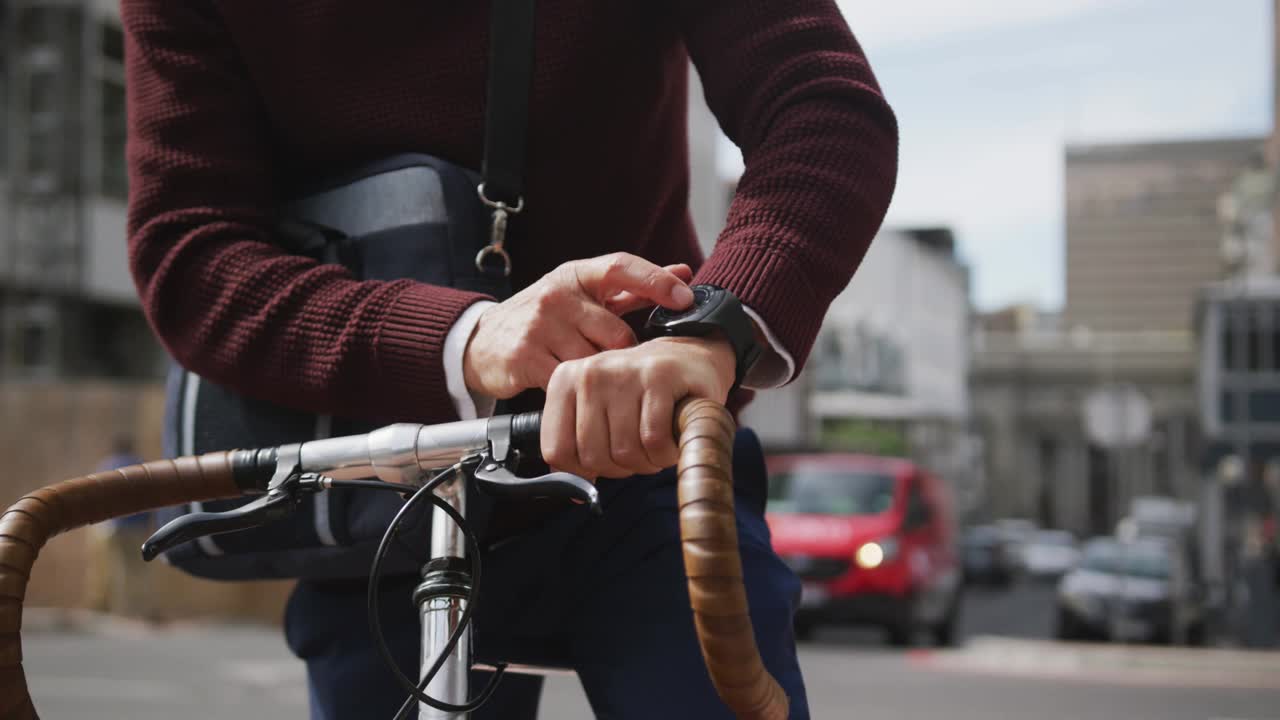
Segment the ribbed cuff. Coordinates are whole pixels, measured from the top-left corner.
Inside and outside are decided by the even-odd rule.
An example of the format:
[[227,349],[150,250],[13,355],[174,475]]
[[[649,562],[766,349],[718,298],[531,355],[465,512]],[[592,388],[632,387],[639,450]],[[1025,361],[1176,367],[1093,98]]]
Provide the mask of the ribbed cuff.
[[385,397],[394,398],[391,413],[396,419],[435,422],[457,419],[457,413],[448,388],[444,365],[444,346],[447,335],[465,309],[477,301],[492,299],[482,294],[429,285],[414,283],[407,286],[390,305],[381,321],[375,343],[379,383],[390,390]]
[[802,369],[820,328],[827,308],[813,293],[803,271],[778,251],[770,248],[721,243],[714,251],[697,273],[694,282],[718,285],[731,291],[762,318],[780,343],[793,358],[795,371]]

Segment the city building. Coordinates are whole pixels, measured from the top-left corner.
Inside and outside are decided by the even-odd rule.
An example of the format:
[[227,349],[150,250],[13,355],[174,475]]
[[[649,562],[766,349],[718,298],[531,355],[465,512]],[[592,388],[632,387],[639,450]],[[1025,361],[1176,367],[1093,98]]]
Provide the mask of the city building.
[[1083,327],[1102,332],[1191,330],[1194,299],[1199,288],[1222,277],[1220,198],[1247,168],[1261,161],[1265,139],[1259,137],[1172,142],[1069,146],[1066,152],[1066,292],[1064,316],[1066,328]]
[[979,445],[970,428],[969,365],[970,306],[968,269],[956,256],[952,232],[944,228],[886,229],[877,235],[852,282],[833,302],[802,376],[785,388],[764,392],[747,410],[742,421],[756,430],[769,448],[819,447],[912,456],[946,477],[966,507],[981,483]]
[[[1201,287],[1224,276],[1220,199],[1262,155],[1262,137],[1068,147],[1066,151],[1066,303],[1059,323],[1010,323],[1008,318],[993,317],[978,324],[989,328],[975,334],[972,385],[975,413],[985,441],[987,486],[982,507],[991,516],[1020,516],[1085,533],[1111,532],[1134,496],[1154,494],[1191,499],[1198,497],[1201,451],[1196,383],[1195,303]],[[1136,399],[1149,422],[1139,436],[1114,448],[1110,439],[1091,434],[1085,411],[1087,404],[1122,394]]]
[[0,0],[0,207],[0,375],[7,377],[156,377],[163,367],[163,356],[139,310],[126,259],[125,224],[126,173],[124,159],[126,128],[122,37],[115,3],[104,0],[65,2]]
[[1198,355],[1198,386],[1202,428],[1206,443],[1204,467],[1211,471],[1226,455],[1235,455],[1255,466],[1254,480],[1259,480],[1261,466],[1269,461],[1280,462],[1280,278],[1274,276],[1247,282],[1226,281],[1206,286],[1199,296],[1197,305]]
[[[983,517],[1023,517],[1033,519],[1044,526],[1066,528],[1082,534],[1110,533],[1134,496],[1155,494],[1189,498],[1195,495],[1198,450],[1192,340],[1189,332],[1068,332],[1021,329],[1010,332],[975,332],[971,384],[975,421],[984,442],[986,483],[980,504]],[[1086,426],[1084,409],[1092,394],[1108,387],[1136,387],[1152,419],[1150,432],[1140,444],[1112,450],[1093,441]]]
[[1055,311],[1047,311],[1031,303],[1017,303],[1000,309],[975,314],[973,324],[974,332],[980,334],[1018,333],[1023,334],[1045,334],[1059,331],[1061,327],[1062,313]]
[[721,178],[717,160],[721,132],[717,121],[707,105],[700,79],[695,69],[690,65],[688,87],[688,144],[690,167],[689,207],[700,246],[705,256],[709,255],[725,223],[734,188],[731,183],[727,191]]

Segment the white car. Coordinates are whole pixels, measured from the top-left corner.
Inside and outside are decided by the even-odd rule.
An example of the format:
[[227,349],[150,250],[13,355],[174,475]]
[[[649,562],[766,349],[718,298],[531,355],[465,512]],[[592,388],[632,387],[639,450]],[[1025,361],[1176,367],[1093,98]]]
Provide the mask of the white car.
[[1075,568],[1081,558],[1076,538],[1069,532],[1054,530],[1044,530],[1032,533],[1022,546],[1022,564],[1028,574],[1034,577],[1047,578],[1057,578]]
[[1021,518],[1004,518],[996,521],[995,525],[1005,541],[1006,546],[1012,554],[1016,572],[1019,576],[1025,572],[1024,556],[1023,552],[1026,545],[1031,538],[1040,528],[1032,521]]

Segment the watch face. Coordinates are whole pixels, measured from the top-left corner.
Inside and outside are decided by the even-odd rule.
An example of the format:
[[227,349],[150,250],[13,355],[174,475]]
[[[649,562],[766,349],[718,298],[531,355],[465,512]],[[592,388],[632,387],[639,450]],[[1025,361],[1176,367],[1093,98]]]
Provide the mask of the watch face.
[[664,325],[669,323],[698,317],[710,310],[721,295],[719,288],[702,285],[696,285],[691,288],[694,294],[694,301],[690,307],[682,311],[671,310],[660,306],[655,309],[650,319],[650,324]]

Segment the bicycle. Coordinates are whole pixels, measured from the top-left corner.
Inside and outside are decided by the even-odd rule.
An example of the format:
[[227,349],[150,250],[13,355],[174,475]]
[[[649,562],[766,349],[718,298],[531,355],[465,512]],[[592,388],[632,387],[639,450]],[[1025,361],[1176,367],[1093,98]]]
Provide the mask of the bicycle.
[[[473,665],[468,629],[481,578],[480,545],[465,521],[467,476],[483,491],[516,499],[546,496],[567,497],[599,508],[595,486],[566,472],[522,479],[510,470],[522,455],[539,456],[540,413],[529,413],[433,425],[393,424],[368,433],[251,450],[235,450],[147,463],[68,480],[27,494],[0,516],[0,720],[38,719],[22,667],[20,626],[27,579],[44,542],[61,532],[115,517],[185,503],[248,495],[260,496],[248,504],[226,513],[193,513],[170,522],[149,539],[141,551],[148,560],[177,544],[205,536],[256,527],[286,516],[304,494],[340,486],[397,492],[411,496],[386,530],[370,571],[371,606],[385,555],[401,519],[419,502],[434,504],[430,556],[413,596],[421,617],[422,661],[416,684],[395,665],[382,639],[377,613],[370,612],[371,629],[384,658],[409,695],[398,715],[403,718],[417,703],[421,719],[464,718],[487,699],[508,666],[497,664],[489,684],[474,701],[469,698],[468,671]],[[735,422],[723,405],[710,401],[689,399],[677,406],[679,525],[692,611],[704,660],[720,697],[738,718],[779,720],[788,716],[788,698],[761,662],[748,613],[737,539],[731,469]]]

